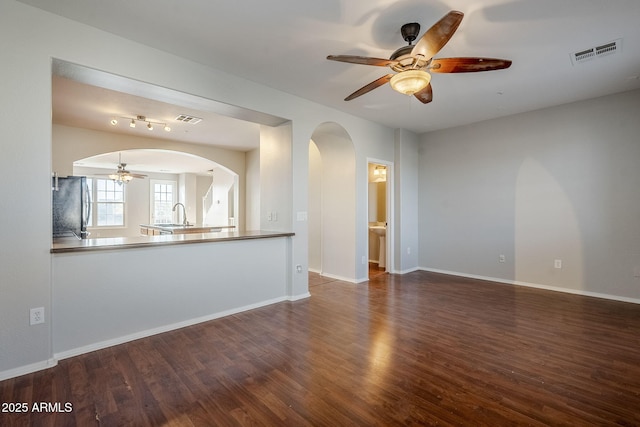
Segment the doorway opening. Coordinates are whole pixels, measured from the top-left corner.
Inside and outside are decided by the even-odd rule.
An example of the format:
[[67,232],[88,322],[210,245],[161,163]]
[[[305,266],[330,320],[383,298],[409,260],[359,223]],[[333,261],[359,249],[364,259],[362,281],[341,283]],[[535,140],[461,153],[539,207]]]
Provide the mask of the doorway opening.
[[375,160],[368,160],[368,191],[367,195],[368,205],[368,240],[369,278],[391,271],[392,259],[392,254],[390,242],[392,241],[391,232],[391,188],[390,184],[391,178],[391,164]]
[[344,128],[336,123],[323,123],[316,128],[309,144],[309,188],[308,215],[309,237],[309,271],[331,278],[355,283],[358,276],[356,261],[356,173],[355,150],[351,138]]

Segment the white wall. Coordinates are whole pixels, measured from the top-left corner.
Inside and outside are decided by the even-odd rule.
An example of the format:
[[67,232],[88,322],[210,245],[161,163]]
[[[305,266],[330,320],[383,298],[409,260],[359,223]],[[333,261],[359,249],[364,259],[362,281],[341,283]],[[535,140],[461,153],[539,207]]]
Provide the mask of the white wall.
[[[223,168],[215,168],[213,174],[211,191],[211,196],[212,204],[208,212],[204,223],[210,225],[223,226],[230,225],[230,214],[234,209],[234,204],[233,195],[235,192],[234,186],[238,178]],[[202,205],[202,198],[200,198],[200,205]]]
[[246,207],[246,230],[260,230],[260,149],[255,149],[246,153],[246,195],[245,199]]
[[[320,218],[314,217],[311,223],[315,227],[319,225],[321,230],[312,232],[314,240],[310,240],[314,253],[320,250],[321,274],[326,276],[356,282],[356,264],[360,263],[356,258],[356,176],[354,144],[345,130],[335,123],[325,123],[318,127],[312,136],[312,140],[318,150],[319,160],[316,154],[310,151],[310,160],[314,163],[313,176],[308,177],[318,181],[310,183],[314,190],[319,190],[321,194],[310,194],[309,199],[314,201],[314,215],[320,214]],[[317,212],[318,196],[320,201],[319,212]]]
[[[196,177],[196,192],[198,195],[202,195],[198,200],[199,206],[202,207],[202,201],[201,197],[203,197],[209,189],[211,185],[212,181],[211,176],[202,176],[200,175]],[[196,211],[196,224],[203,224],[203,214],[201,208]]]
[[261,126],[260,131],[260,229],[266,230],[289,231],[292,226],[291,193],[292,172],[291,167],[291,124],[287,123],[277,127]]
[[[202,194],[198,198],[197,191],[196,174],[187,174],[183,173],[178,175],[178,199],[185,207],[186,218],[188,222],[194,224],[196,220],[198,210],[202,211]],[[181,209],[177,207],[174,213],[174,222],[183,221]]]
[[[56,254],[53,258],[53,306],[56,316],[53,332],[53,351],[56,358],[68,357],[163,331],[169,330],[250,308],[285,300],[290,237],[170,246],[114,251]],[[149,256],[156,260],[155,265],[149,265]],[[185,268],[170,268],[171,265]]]
[[[37,47],[46,42],[46,31],[51,29],[47,18],[42,14],[31,14],[31,8],[4,0],[0,4],[0,49],[3,65],[0,69],[0,103],[3,113],[0,117],[0,125],[3,129],[0,169],[15,179],[0,181],[0,198],[15,209],[0,209],[0,280],[0,379],[15,375],[25,370],[43,368],[52,362],[50,326],[51,318],[50,256],[51,228],[50,182],[51,162],[51,83],[50,56]],[[45,307],[45,324],[29,327],[29,310],[33,307]],[[32,44],[36,49],[25,49]]]
[[395,131],[395,166],[394,170],[395,176],[395,224],[396,238],[394,243],[395,271],[401,273],[415,270],[419,267],[418,256],[420,252],[419,237],[418,181],[420,163],[418,152],[420,139],[415,133],[400,129]]
[[[287,174],[291,180],[283,195],[287,200],[277,207],[289,205],[289,211],[283,213],[290,229],[294,232],[288,260],[287,295],[294,299],[308,294],[308,279],[305,273],[308,256],[308,223],[295,214],[307,211],[308,171],[308,144],[315,127],[324,122],[340,123],[350,135],[356,150],[356,216],[362,224],[356,230],[356,259],[367,254],[366,199],[366,157],[393,160],[393,130],[216,70],[10,0],[0,0],[0,50],[3,55],[3,65],[0,69],[0,106],[3,112],[0,123],[3,130],[1,166],[3,173],[16,178],[0,182],[0,198],[21,209],[0,209],[0,224],[29,224],[24,227],[0,227],[0,325],[0,379],[42,368],[53,362],[51,319],[52,276],[51,265],[50,175],[54,161],[51,151],[52,130],[51,117],[51,63],[54,58],[153,85],[288,119],[293,123]],[[35,326],[28,326],[29,308],[44,307],[46,323]],[[366,264],[356,266],[356,277],[366,277]],[[303,266],[303,273],[295,273],[294,265]],[[85,298],[92,299],[91,288],[87,287]],[[115,143],[112,152],[122,148]],[[81,145],[73,149],[84,150]]]
[[[484,122],[454,129],[427,134],[422,137],[420,156],[420,265],[425,268],[485,277],[558,289],[573,292],[640,301],[640,277],[634,277],[634,272],[640,274],[640,167],[639,119],[640,90]],[[555,259],[562,259],[562,269],[553,268]],[[505,254],[506,263],[497,262],[500,254]]]
[[322,159],[317,145],[313,141],[309,141],[309,163],[308,206],[309,244],[308,269],[316,273],[321,273],[322,269],[322,169]]
[[202,144],[193,144],[176,141],[155,139],[131,135],[117,134],[54,124],[52,128],[53,134],[52,168],[62,176],[72,174],[74,161],[104,153],[124,151],[130,149],[159,149],[189,153],[212,161],[229,169],[240,176],[244,176],[245,164],[245,156],[243,152]]

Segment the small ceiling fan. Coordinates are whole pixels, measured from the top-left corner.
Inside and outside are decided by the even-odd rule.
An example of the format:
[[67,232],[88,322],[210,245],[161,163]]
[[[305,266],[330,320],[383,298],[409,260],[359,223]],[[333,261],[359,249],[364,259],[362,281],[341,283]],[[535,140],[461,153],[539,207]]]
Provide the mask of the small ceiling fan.
[[433,58],[445,45],[454,34],[461,22],[464,14],[458,11],[451,11],[428,29],[415,45],[411,45],[420,32],[420,25],[416,23],[409,23],[402,26],[401,31],[402,37],[409,44],[398,49],[392,53],[389,59],[348,55],[327,55],[328,60],[367,65],[390,67],[397,74],[388,74],[362,87],[346,97],[344,101],[349,101],[373,90],[389,82],[394,90],[407,95],[412,95],[425,104],[431,102],[433,98],[431,83],[431,76],[427,71],[434,73],[463,73],[498,70],[509,68],[511,64],[510,60],[490,58],[468,57],[446,58],[437,59]]
[[126,163],[122,163],[121,157],[121,153],[119,153],[119,162],[117,166],[117,171],[108,175],[109,178],[116,182],[120,185],[130,182],[134,178],[145,178],[148,176],[142,174],[132,173],[126,170]]

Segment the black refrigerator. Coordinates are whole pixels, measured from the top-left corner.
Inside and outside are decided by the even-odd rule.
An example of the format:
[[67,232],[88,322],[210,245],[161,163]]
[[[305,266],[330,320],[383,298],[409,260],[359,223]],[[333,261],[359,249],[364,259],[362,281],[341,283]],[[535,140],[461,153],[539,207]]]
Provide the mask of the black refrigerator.
[[89,190],[87,184],[86,177],[82,176],[71,176],[67,177],[54,177],[52,185],[52,206],[53,238],[68,237],[74,237],[80,239],[88,238],[87,223],[90,215],[91,203]]

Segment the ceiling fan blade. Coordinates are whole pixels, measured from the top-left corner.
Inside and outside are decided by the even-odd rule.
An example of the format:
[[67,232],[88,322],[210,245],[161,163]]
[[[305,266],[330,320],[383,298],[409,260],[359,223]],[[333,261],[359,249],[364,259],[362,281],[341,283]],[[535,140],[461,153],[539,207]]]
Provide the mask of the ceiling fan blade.
[[433,99],[432,87],[430,83],[425,88],[420,91],[415,93],[414,96],[423,103],[425,104],[431,102]]
[[349,101],[383,85],[390,81],[394,74],[388,74],[364,86],[351,94],[344,99],[345,101]]
[[148,176],[147,175],[135,173],[132,173],[126,170],[119,170],[112,173],[98,174],[94,174],[97,176],[110,176],[112,175],[131,176],[135,178],[145,178]]
[[329,60],[350,63],[365,65],[380,66],[386,66],[393,65],[397,63],[397,61],[388,59],[377,58],[360,56],[346,55],[330,55],[326,57]]
[[436,73],[460,73],[488,71],[510,68],[512,61],[503,59],[489,58],[447,58],[433,59],[429,71]]
[[421,55],[428,60],[432,58],[441,50],[453,35],[462,21],[464,14],[458,11],[451,11],[430,28],[422,37],[414,47],[411,52],[411,56]]

